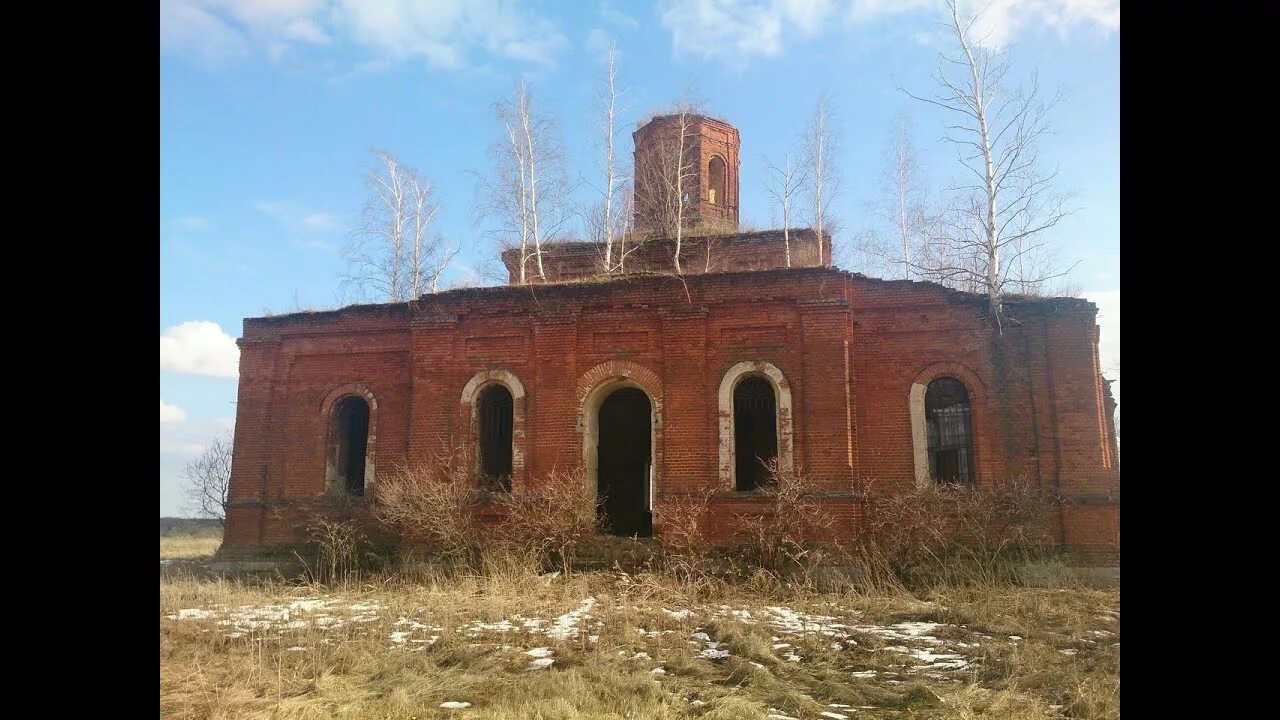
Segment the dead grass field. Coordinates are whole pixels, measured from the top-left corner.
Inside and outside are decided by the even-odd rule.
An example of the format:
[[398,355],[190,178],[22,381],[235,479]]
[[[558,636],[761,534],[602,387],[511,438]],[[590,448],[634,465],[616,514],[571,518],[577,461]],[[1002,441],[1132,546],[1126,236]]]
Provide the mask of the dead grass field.
[[664,578],[607,571],[544,578],[521,570],[494,571],[481,576],[404,575],[333,587],[195,579],[171,574],[160,581],[160,707],[164,718],[523,718],[704,718],[708,720],[886,718],[1119,718],[1119,590],[1082,587],[1034,588],[1013,586],[947,590],[926,596],[806,592],[728,585],[695,594]]
[[180,535],[160,538],[160,559],[199,559],[212,557],[221,544],[221,537]]

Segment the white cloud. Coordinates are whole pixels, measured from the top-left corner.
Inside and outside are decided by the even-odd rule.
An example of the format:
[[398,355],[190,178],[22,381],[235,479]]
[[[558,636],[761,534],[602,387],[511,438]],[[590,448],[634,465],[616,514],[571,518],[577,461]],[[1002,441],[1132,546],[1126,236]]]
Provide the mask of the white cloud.
[[184,422],[187,416],[185,411],[177,405],[169,404],[165,403],[161,397],[160,402],[160,424],[173,423],[179,423]]
[[338,20],[356,41],[380,53],[400,59],[420,57],[435,67],[452,68],[465,66],[470,51],[480,49],[498,56],[544,64],[550,63],[557,51],[567,44],[565,38],[550,21],[523,12],[516,3],[505,0],[436,0],[426,3],[409,0],[341,0],[335,13]]
[[[661,24],[672,34],[675,51],[743,65],[752,56],[775,56],[781,54],[788,44],[825,31],[838,12],[854,23],[863,23],[908,13],[918,16],[922,26],[930,19],[942,20],[947,12],[941,0],[664,0],[660,10]],[[962,14],[983,13],[973,32],[987,46],[1000,47],[1008,43],[1022,28],[1035,26],[1052,27],[1064,32],[1070,27],[1088,25],[1106,31],[1119,29],[1119,0],[959,0]],[[912,37],[917,43],[928,44],[928,36],[917,33]],[[928,33],[935,34],[943,31],[930,25]]]
[[600,28],[594,28],[589,31],[587,36],[585,45],[587,50],[593,55],[602,59],[606,57],[613,40],[612,34]]
[[[343,220],[342,216],[331,213],[315,211],[297,202],[289,200],[260,200],[253,204],[254,208],[276,220],[283,228],[291,232],[300,234],[319,233],[327,233],[339,227]],[[313,238],[309,241],[296,241],[302,246],[320,249],[332,249],[334,244]]]
[[601,19],[608,23],[613,25],[630,29],[637,29],[641,26],[635,18],[614,6],[612,3],[606,0],[599,5],[598,13]]
[[160,371],[231,378],[238,377],[239,350],[233,338],[225,333],[218,324],[208,321],[190,321],[168,328],[160,337]]
[[333,214],[320,212],[314,212],[307,214],[301,218],[301,223],[304,228],[319,231],[331,230],[338,226],[340,220],[339,216]]
[[257,47],[276,60],[294,43],[327,44],[331,39],[321,23],[327,4],[326,0],[160,0],[160,29],[161,49],[194,57],[204,62],[216,64],[247,55]]
[[173,219],[173,225],[179,229],[199,231],[211,229],[212,225],[211,221],[207,218],[198,216],[185,216]]
[[[1022,29],[1036,26],[1054,28],[1061,33],[1074,26],[1085,25],[1106,32],[1120,29],[1119,0],[958,0],[961,17],[981,14],[972,31],[973,38],[983,45],[992,48],[1005,47]],[[853,0],[849,17],[855,21],[867,21],[910,11],[928,11],[940,21],[947,17],[947,10],[939,0]],[[929,31],[939,35],[946,31],[935,27]]]
[[336,37],[349,38],[381,55],[401,60],[420,56],[435,66],[449,68],[466,66],[470,54],[480,51],[507,58],[545,64],[551,62],[556,52],[567,43],[554,24],[527,11],[528,4],[504,0],[263,0],[161,0],[161,50],[181,54],[209,63],[221,63],[258,52],[275,61],[299,45],[329,45]]
[[834,0],[687,0],[668,0],[661,5],[660,18],[663,27],[671,31],[676,52],[692,54],[743,64],[752,55],[772,56],[781,53],[783,26],[794,26],[802,34],[811,34],[817,31],[833,8]]

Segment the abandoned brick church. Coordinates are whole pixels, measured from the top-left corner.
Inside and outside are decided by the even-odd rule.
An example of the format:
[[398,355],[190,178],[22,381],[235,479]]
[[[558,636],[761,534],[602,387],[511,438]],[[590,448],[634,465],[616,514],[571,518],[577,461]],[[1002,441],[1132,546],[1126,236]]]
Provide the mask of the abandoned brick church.
[[[519,286],[519,253],[504,252],[511,285],[460,289],[422,296],[419,300],[244,320],[233,463],[223,556],[240,556],[300,540],[308,517],[329,492],[365,496],[391,469],[461,444],[473,451],[476,480],[519,493],[554,469],[584,468],[584,491],[600,497],[605,531],[625,536],[662,534],[664,501],[712,489],[711,532],[727,542],[743,512],[768,512],[762,457],[813,476],[846,538],[858,534],[862,510],[857,489],[873,482],[881,491],[934,482],[989,483],[1022,476],[1069,499],[1052,527],[1060,546],[1119,559],[1119,472],[1110,387],[1100,373],[1096,306],[1078,298],[1010,299],[1007,311],[1018,319],[999,336],[988,316],[986,298],[925,282],[874,279],[831,266],[829,236],[791,230],[789,266],[782,231],[738,233],[739,143],[738,130],[719,120],[695,116],[689,148],[696,162],[685,213],[691,228],[712,221],[735,232],[682,238],[682,276],[672,272],[675,242],[654,232],[627,256],[625,274],[602,277],[595,243],[562,242],[544,248],[545,282]],[[673,117],[658,117],[634,133],[637,160],[672,132]],[[655,224],[637,178],[636,229]]]

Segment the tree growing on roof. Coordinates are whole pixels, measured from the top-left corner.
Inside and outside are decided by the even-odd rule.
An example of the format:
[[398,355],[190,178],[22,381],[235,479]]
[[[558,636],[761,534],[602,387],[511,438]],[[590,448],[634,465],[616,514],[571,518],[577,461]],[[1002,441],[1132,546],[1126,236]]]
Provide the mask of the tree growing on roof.
[[937,240],[949,249],[937,263],[907,262],[923,278],[948,283],[971,282],[983,288],[999,333],[1005,322],[1004,298],[1009,291],[1028,292],[1070,271],[1054,261],[1048,247],[1047,232],[1069,214],[1066,196],[1053,191],[1052,183],[1058,173],[1039,170],[1037,147],[1039,139],[1050,132],[1049,113],[1062,96],[1057,92],[1046,102],[1039,97],[1039,87],[1034,73],[1028,87],[1006,85],[1006,78],[1011,68],[1008,53],[983,46],[984,37],[975,37],[975,26],[981,15],[961,17],[956,0],[947,0],[949,16],[943,21],[955,41],[956,55],[944,56],[935,77],[940,89],[933,97],[923,97],[907,92],[910,97],[945,110],[949,118],[943,140],[955,146],[967,180],[952,189],[953,199],[940,227]]
[[803,137],[804,161],[807,165],[807,181],[804,186],[808,200],[811,220],[818,242],[818,265],[825,264],[823,243],[826,234],[833,235],[838,223],[831,210],[831,204],[839,193],[841,180],[838,162],[838,138],[834,128],[835,116],[834,105],[828,93],[823,92],[819,96],[809,125]]
[[491,146],[492,175],[478,179],[476,213],[491,224],[491,232],[502,248],[516,248],[519,253],[519,283],[525,284],[534,276],[545,281],[543,246],[554,240],[568,218],[570,186],[564,166],[564,154],[558,138],[558,129],[554,118],[536,110],[531,90],[522,78],[517,82],[513,98],[495,103],[495,112],[502,128],[502,134]]
[[427,292],[436,292],[440,277],[460,248],[448,246],[441,236],[430,231],[439,209],[435,196],[435,186],[415,169],[404,164],[388,151],[374,150],[378,165],[365,176],[370,193],[345,252],[349,267],[343,278],[343,285],[357,294],[376,301],[397,302],[414,299]]

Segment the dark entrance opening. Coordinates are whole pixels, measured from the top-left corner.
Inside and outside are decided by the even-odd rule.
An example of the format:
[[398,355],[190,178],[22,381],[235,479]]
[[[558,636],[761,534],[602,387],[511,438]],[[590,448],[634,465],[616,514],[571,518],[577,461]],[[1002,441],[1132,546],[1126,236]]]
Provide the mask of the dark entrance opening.
[[603,529],[613,535],[627,537],[638,535],[646,538],[652,534],[652,517],[648,505],[651,458],[651,404],[646,394],[637,388],[622,388],[611,393],[601,405],[598,416],[597,501]]
[[510,493],[513,462],[513,397],[508,389],[501,385],[491,385],[482,391],[479,397],[477,412],[479,423],[481,485],[484,489]]
[[778,453],[776,399],[772,385],[764,378],[753,376],[742,380],[734,390],[735,469],[737,490],[748,491],[759,489],[769,481],[768,463],[776,458]]
[[335,410],[337,445],[336,449],[335,466],[341,477],[340,485],[351,495],[363,495],[365,487],[365,474],[369,419],[369,406],[363,398],[352,396],[340,401]]

